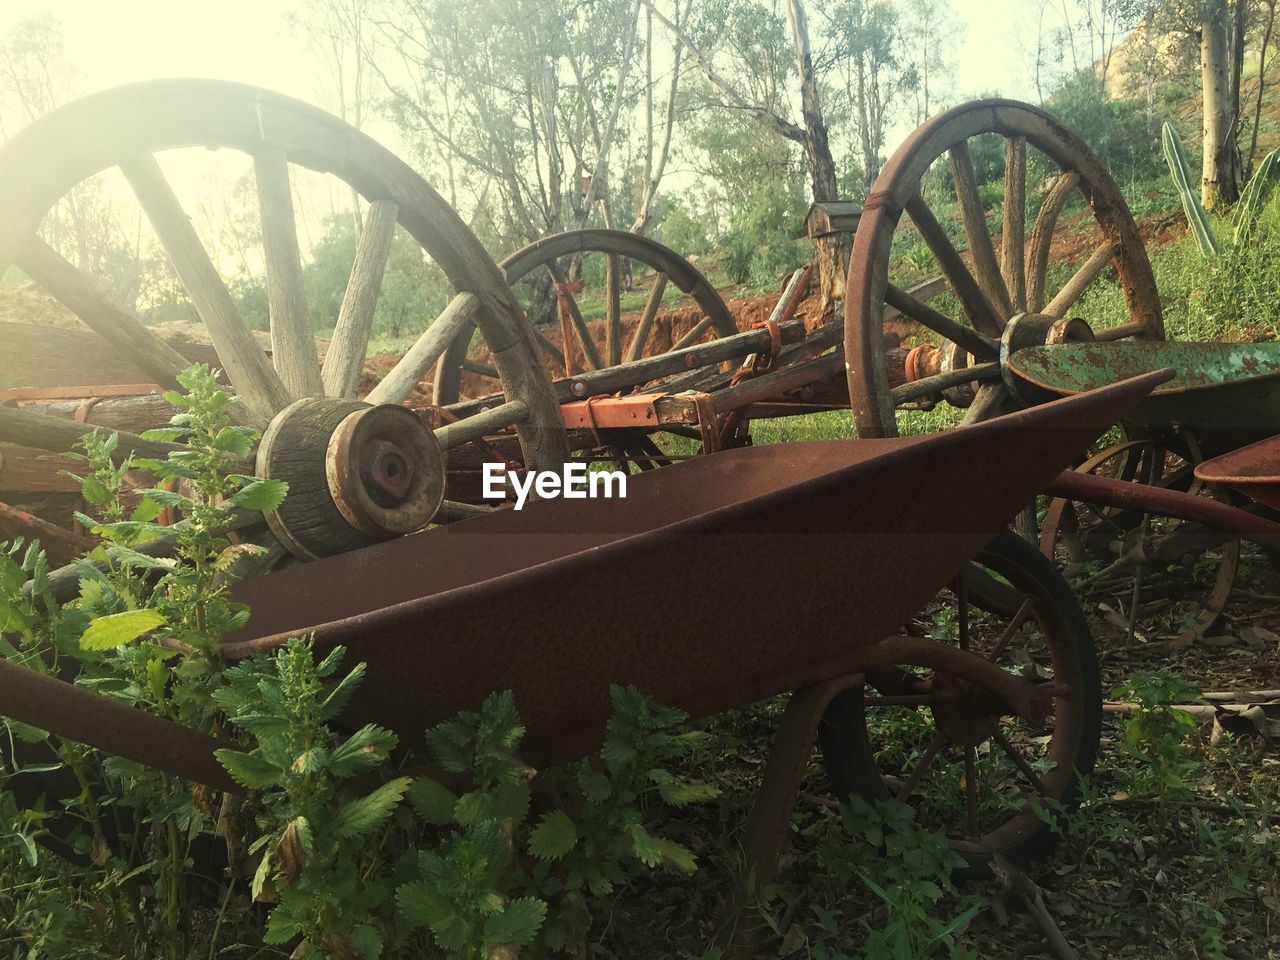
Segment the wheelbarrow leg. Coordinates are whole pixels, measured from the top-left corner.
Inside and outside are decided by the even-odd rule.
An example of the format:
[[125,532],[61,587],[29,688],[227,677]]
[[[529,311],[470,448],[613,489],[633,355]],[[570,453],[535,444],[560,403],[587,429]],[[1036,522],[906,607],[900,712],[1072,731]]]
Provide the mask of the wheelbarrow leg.
[[727,924],[721,938],[725,947],[724,960],[751,960],[764,922],[752,909],[756,894],[774,880],[785,843],[791,817],[825,710],[836,696],[865,682],[863,674],[855,673],[828,679],[797,690],[791,696],[772,744],[761,783],[749,816],[743,846],[745,858],[744,871],[734,890]]

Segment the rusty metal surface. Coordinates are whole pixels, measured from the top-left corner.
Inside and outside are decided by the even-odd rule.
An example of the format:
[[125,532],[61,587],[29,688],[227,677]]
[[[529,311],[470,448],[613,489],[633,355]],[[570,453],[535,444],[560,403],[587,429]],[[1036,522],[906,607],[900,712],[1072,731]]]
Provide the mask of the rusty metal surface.
[[213,756],[213,749],[230,745],[73,684],[0,658],[0,714],[33,726],[212,787],[234,793],[243,792]]
[[1175,424],[1205,432],[1219,450],[1280,432],[1280,343],[1236,344],[1157,342],[1125,342],[1121,343],[1066,343],[1023,349],[1008,358],[1007,369],[1047,396],[1072,395],[1154,369],[1169,368],[1178,372],[1170,383],[1153,391],[1126,419],[1143,426],[1158,427]]
[[1280,509],[1280,436],[1274,436],[1203,462],[1196,467],[1195,476],[1206,483],[1228,486],[1269,507]]
[[[416,738],[425,726],[476,706],[491,691],[512,688],[528,730],[527,746],[541,763],[592,749],[609,713],[608,684],[631,683],[658,700],[702,717],[857,669],[869,658],[886,655],[880,642],[926,602],[1055,474],[1165,375],[1157,374],[934,437],[861,441],[817,441],[735,450],[631,477],[627,499],[555,500],[467,521],[249,581],[235,591],[255,612],[249,626],[224,647],[231,658],[274,647],[291,635],[313,634],[321,650],[345,643],[352,659],[368,662],[368,677],[346,715],[351,724],[375,719]],[[763,564],[770,568],[769,589],[703,590],[708,570],[723,584],[756,584]]]
[[1075,471],[1065,471],[1044,487],[1044,491],[1051,496],[1123,509],[1130,509],[1203,523],[1268,547],[1280,549],[1280,525],[1256,515],[1195,494]]

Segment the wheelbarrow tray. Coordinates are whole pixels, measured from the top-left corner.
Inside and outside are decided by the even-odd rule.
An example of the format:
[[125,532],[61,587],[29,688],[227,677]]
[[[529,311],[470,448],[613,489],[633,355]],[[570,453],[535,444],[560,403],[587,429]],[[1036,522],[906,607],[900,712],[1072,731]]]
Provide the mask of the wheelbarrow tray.
[[1206,483],[1230,487],[1273,509],[1280,510],[1280,436],[1274,436],[1200,463],[1195,470],[1195,476]]
[[346,644],[350,662],[366,661],[368,675],[343,717],[348,724],[376,721],[416,739],[426,727],[478,705],[492,691],[512,689],[527,730],[529,755],[544,763],[580,754],[597,745],[610,709],[608,685],[627,684],[695,716],[714,714],[861,667],[868,649],[896,632],[1055,475],[1166,374],[1162,373],[932,437],[794,443],[721,452],[629,478],[626,499],[548,500],[455,524],[244,582],[234,593],[254,611],[249,625],[223,645],[230,659],[274,649],[292,636],[312,635],[320,652]]
[[1155,390],[1124,417],[1126,422],[1160,433],[1176,425],[1192,429],[1203,446],[1216,451],[1227,451],[1280,432],[1280,343],[1240,344],[1149,342],[1074,343],[1039,346],[1018,351],[1008,358],[1007,367],[1022,381],[1045,399],[1073,395],[1153,370],[1169,368],[1177,372],[1173,380]]

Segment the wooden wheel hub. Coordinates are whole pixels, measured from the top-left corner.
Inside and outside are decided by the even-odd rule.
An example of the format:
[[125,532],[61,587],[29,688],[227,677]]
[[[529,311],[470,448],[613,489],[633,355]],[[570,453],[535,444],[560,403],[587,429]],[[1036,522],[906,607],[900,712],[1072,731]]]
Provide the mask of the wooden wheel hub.
[[315,559],[355,549],[419,530],[428,524],[442,503],[444,487],[444,456],[434,435],[410,410],[394,404],[373,406],[357,400],[330,398],[306,398],[289,405],[274,418],[265,433],[256,458],[259,476],[287,481],[290,490],[280,508],[265,514],[269,527],[292,554],[304,559]]
[[329,490],[342,516],[355,528],[375,537],[404,535],[423,528],[438,510],[444,493],[444,463],[442,450],[433,433],[410,410],[398,405],[382,405],[352,412],[342,421],[329,440],[324,464]]

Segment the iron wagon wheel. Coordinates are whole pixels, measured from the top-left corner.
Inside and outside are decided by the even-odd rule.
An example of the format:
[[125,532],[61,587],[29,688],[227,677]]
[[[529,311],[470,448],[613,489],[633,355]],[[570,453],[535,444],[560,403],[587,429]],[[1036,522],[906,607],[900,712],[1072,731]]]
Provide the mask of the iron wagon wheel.
[[[855,238],[845,298],[845,345],[850,398],[860,437],[898,436],[898,412],[908,404],[933,403],[940,395],[953,405],[967,407],[963,422],[977,422],[1015,406],[1002,361],[1013,351],[1038,343],[1077,340],[1164,339],[1161,303],[1139,230],[1115,182],[1083,140],[1046,112],[1020,102],[995,99],[960,105],[927,121],[904,142],[880,173],[867,199]],[[1113,267],[1124,296],[1127,322],[1097,330],[1071,313],[1073,307],[1108,267]],[[931,343],[907,357],[906,382],[891,391],[885,369],[886,306],[901,311]],[[890,272],[916,260],[934,261],[946,278],[954,303],[946,310],[920,302],[892,281]],[[998,245],[991,236],[974,158],[991,168],[1003,167],[1002,211]],[[1089,251],[1071,275],[1057,286],[1050,261],[1056,237]],[[927,202],[926,194],[954,195],[955,217],[941,220]],[[1042,183],[1030,193],[1041,201],[1028,231],[1028,172],[1046,171]],[[1076,196],[1083,200],[1087,223],[1072,223],[1070,204]],[[962,233],[968,250],[963,254],[954,240]],[[949,178],[935,164],[945,156]],[[1081,225],[1089,226],[1089,238],[1080,237]],[[905,212],[911,226],[900,223]]]
[[[118,167],[145,215],[210,337],[248,423],[266,429],[254,462],[258,474],[290,480],[293,494],[267,519],[275,535],[293,554],[305,558],[342,551],[419,529],[429,521],[456,515],[443,497],[445,454],[506,426],[514,425],[519,449],[511,452],[527,466],[556,470],[568,456],[567,438],[532,329],[499,270],[455,212],[421,177],[378,143],[339,119],[298,101],[258,88],[216,81],[183,80],[140,83],[84,98],[45,116],[0,146],[0,269],[14,263],[162,387],[172,388],[185,361],[138,319],[114,305],[95,282],[42,241],[39,231],[50,210],[77,184]],[[271,357],[255,340],[154,154],[189,147],[234,150],[251,158],[261,215],[262,255],[270,317]],[[291,181],[299,167],[334,177],[369,203],[332,340],[322,364],[317,356],[303,276]],[[440,268],[456,295],[383,379],[363,397],[356,396],[383,276],[398,224]],[[477,328],[492,353],[502,396],[478,417],[431,429],[402,405],[461,328]],[[68,449],[77,432],[66,420],[4,409],[0,414],[0,440],[57,452]],[[168,448],[125,437],[119,448],[162,457]]]
[[[560,344],[536,329],[543,359],[554,376],[570,377],[579,372],[603,369],[689,346],[708,337],[730,336],[737,332],[736,322],[722,298],[701,272],[677,252],[652,239],[623,231],[604,229],[583,229],[554,235],[527,245],[499,262],[510,286],[543,278],[550,282],[561,335]],[[486,361],[475,358],[471,329],[460,331],[436,367],[434,396],[438,404],[453,404],[462,397],[464,372],[475,374],[482,392],[492,392],[494,371]],[[599,273],[603,287],[604,313],[601,336],[598,342],[575,294],[582,292],[577,282],[569,280],[574,269],[584,281],[586,273]],[[656,321],[670,287],[691,298],[703,314],[685,330],[663,329]],[[638,266],[652,273],[640,316],[630,337],[623,323],[623,287],[639,278]]]
[[[1051,689],[1049,717],[1041,727],[1004,714],[987,692],[941,673],[904,666],[869,674],[867,685],[851,689],[832,702],[820,728],[820,741],[830,781],[838,796],[857,794],[871,801],[894,800],[914,806],[919,824],[944,832],[967,866],[960,872],[980,876],[995,853],[1021,864],[1043,853],[1053,843],[1052,816],[1058,806],[1069,809],[1079,802],[1080,778],[1093,770],[1101,731],[1102,694],[1096,653],[1084,614],[1065,580],[1031,544],[1006,530],[969,564],[967,572],[905,629],[955,644]],[[1021,599],[1012,614],[1000,604],[988,605],[968,584],[991,578],[1017,591]]]
[[[1085,600],[1103,592],[1115,595],[1128,607],[1129,630],[1135,630],[1153,594],[1165,597],[1200,593],[1185,582],[1207,558],[1214,562],[1206,596],[1184,612],[1172,648],[1181,650],[1220,622],[1240,567],[1241,541],[1186,521],[1123,509],[1055,498],[1049,502],[1040,532],[1040,550],[1072,579],[1076,592]],[[1076,471],[1226,500],[1230,493],[1213,491],[1193,475],[1201,458],[1194,442],[1154,438],[1132,438],[1108,447],[1083,460]]]

